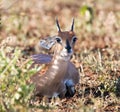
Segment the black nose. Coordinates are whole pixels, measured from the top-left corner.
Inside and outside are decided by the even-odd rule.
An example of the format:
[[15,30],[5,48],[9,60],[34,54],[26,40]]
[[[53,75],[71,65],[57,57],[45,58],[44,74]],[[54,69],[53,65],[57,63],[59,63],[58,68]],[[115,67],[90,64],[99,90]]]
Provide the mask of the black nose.
[[69,42],[67,38],[66,43],[66,47],[64,48],[66,48],[68,53],[71,53],[71,47]]

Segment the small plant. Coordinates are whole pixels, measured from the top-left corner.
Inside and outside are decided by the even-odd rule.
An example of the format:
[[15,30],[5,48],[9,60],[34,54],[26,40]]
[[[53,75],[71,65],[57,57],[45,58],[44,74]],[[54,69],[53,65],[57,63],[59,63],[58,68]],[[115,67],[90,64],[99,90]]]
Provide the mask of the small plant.
[[120,78],[119,76],[116,82],[116,89],[115,90],[116,96],[120,97]]
[[83,6],[82,7],[80,10],[81,15],[84,16],[87,24],[92,24],[93,18],[94,18],[93,9],[92,7],[85,5]]
[[27,85],[26,82],[32,74],[33,74],[38,70],[34,69],[29,69],[30,65],[31,67],[32,62],[33,61],[29,60],[28,61],[24,63],[22,59],[21,49],[20,51],[18,48],[14,49],[10,47],[6,46],[1,46],[0,51],[0,85],[0,111],[3,112],[7,111],[11,112],[16,111],[24,111],[28,110],[29,104],[29,100],[32,94],[34,87],[33,85]]

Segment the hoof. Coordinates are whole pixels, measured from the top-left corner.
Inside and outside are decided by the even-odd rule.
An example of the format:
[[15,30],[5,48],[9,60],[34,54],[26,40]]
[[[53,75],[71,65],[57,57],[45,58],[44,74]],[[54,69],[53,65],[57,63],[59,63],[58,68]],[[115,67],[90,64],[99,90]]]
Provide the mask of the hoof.
[[71,86],[73,87],[67,87],[67,91],[65,95],[67,97],[73,97],[76,91],[75,92],[75,87]]

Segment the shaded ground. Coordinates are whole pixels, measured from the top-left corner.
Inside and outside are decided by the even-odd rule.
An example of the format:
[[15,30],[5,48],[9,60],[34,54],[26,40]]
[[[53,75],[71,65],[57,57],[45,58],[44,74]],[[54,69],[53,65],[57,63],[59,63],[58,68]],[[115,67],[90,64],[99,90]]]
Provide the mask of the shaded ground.
[[7,41],[7,45],[13,47],[13,48],[17,47],[21,49],[23,54],[23,58],[28,59],[30,55],[35,54],[41,52],[37,45],[39,40],[48,36],[52,36],[57,34],[57,30],[55,24],[55,18],[57,17],[63,30],[69,30],[73,16],[75,19],[75,29],[78,39],[77,43],[75,47],[76,52],[72,60],[80,72],[81,77],[80,82],[76,87],[76,92],[75,96],[71,98],[67,98],[57,102],[60,103],[53,103],[44,104],[44,101],[40,102],[36,101],[31,110],[36,111],[48,110],[51,111],[71,111],[90,112],[103,112],[101,111],[110,112],[120,112],[120,103],[119,99],[120,93],[120,36],[120,0],[109,1],[97,0],[99,1],[92,0],[88,1],[68,0],[64,1],[64,0],[51,1],[47,0],[31,0],[27,1],[23,0],[15,2],[12,0],[5,2],[5,0],[1,3],[2,8],[1,10],[0,40],[8,39]]

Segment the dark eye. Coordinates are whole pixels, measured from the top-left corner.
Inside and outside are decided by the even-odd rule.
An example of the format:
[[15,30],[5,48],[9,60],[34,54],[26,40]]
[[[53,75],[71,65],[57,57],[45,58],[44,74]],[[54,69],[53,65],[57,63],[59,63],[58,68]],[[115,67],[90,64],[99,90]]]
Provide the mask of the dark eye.
[[77,37],[73,37],[73,43],[75,43],[77,39]]
[[61,38],[56,38],[56,41],[59,43],[62,41]]

